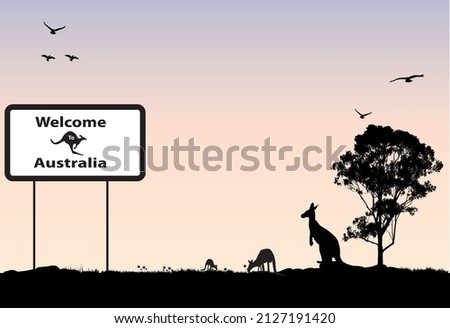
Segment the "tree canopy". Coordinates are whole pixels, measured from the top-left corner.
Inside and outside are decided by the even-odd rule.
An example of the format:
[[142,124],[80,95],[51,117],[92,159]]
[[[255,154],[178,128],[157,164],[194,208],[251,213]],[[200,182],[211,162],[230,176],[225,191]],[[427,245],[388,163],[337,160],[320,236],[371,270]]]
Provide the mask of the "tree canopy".
[[[418,137],[402,130],[395,130],[389,126],[369,125],[363,134],[355,136],[354,152],[348,151],[340,156],[340,160],[332,164],[332,169],[336,171],[335,184],[343,186],[356,193],[363,202],[367,210],[365,214],[353,220],[353,227],[349,226],[344,236],[345,241],[355,238],[364,240],[378,246],[378,265],[383,265],[383,253],[395,243],[397,221],[401,214],[406,212],[413,216],[418,209],[413,206],[413,201],[420,198],[426,197],[427,194],[436,190],[436,186],[426,179],[429,174],[440,171],[444,164],[435,158],[435,151],[429,146],[421,142]],[[387,245],[383,245],[383,237],[386,232],[390,240]]]

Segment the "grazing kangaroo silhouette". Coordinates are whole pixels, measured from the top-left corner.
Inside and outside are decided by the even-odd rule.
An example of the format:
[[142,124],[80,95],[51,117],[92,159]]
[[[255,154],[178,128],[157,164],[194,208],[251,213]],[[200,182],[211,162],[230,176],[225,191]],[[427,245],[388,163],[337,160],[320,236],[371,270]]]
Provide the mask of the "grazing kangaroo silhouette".
[[266,262],[267,264],[267,271],[270,272],[270,263],[272,263],[273,268],[273,272],[276,272],[276,264],[275,257],[273,253],[270,249],[266,248],[261,250],[260,251],[256,259],[254,260],[249,260],[248,263],[247,271],[250,272],[254,267],[258,267],[258,271],[266,271],[264,265]]
[[53,144],[58,144],[64,141],[66,143],[69,145],[71,150],[73,154],[75,154],[83,156],[83,155],[79,153],[74,150],[78,146],[81,141],[85,140],[87,139],[80,135],[79,137],[73,132],[68,130],[58,142],[55,142],[51,139],[50,139]]
[[342,260],[340,254],[340,248],[339,243],[336,237],[329,231],[323,227],[316,221],[315,216],[316,218],[315,210],[317,209],[318,205],[315,206],[314,203],[311,203],[310,208],[301,214],[301,218],[309,218],[309,226],[310,234],[309,241],[311,246],[313,246],[313,238],[319,246],[320,255],[322,260],[317,262],[320,263],[320,267],[323,267],[332,263],[333,258],[340,264],[345,264]]
[[216,265],[212,259],[207,259],[205,263],[204,270],[203,268],[204,272],[206,270],[213,270],[213,269],[217,271],[218,270],[218,266]]

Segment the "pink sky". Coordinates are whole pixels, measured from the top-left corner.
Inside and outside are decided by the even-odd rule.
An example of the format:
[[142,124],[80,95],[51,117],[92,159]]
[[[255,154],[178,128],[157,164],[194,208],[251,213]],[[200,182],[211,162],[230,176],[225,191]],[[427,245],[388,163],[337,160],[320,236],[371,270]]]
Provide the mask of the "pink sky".
[[[3,77],[0,81],[3,109],[10,104],[142,104],[147,114],[147,145],[155,147],[155,155],[161,157],[161,146],[171,146],[177,137],[185,145],[191,137],[201,149],[214,144],[225,150],[231,146],[262,145],[267,137],[276,147],[291,146],[300,154],[304,148],[313,145],[325,149],[326,136],[332,136],[334,148],[344,144],[351,151],[355,135],[363,133],[368,124],[390,125],[394,128],[407,130],[435,149],[437,158],[444,162],[443,171],[429,177],[438,189],[416,204],[419,211],[413,218],[405,214],[400,218],[396,245],[385,253],[386,264],[400,267],[449,268],[448,141],[448,5],[446,1],[425,1],[411,4],[405,1],[384,1],[354,6],[353,2],[318,4],[284,1],[258,6],[232,1],[228,4],[214,5],[195,0],[189,8],[180,3],[172,7],[162,2],[144,5],[136,1],[102,7],[81,1],[77,9],[61,4],[54,8],[46,1],[38,7],[29,2],[30,9],[24,16],[18,4],[8,4],[3,12],[6,33],[1,36],[6,49],[0,67]],[[287,173],[280,161],[272,173],[261,166],[256,172],[228,171],[176,171],[172,164],[166,172],[149,171],[141,182],[111,182],[110,187],[110,269],[135,270],[138,264],[153,270],[161,270],[163,266],[175,268],[203,268],[206,258],[213,258],[220,268],[239,270],[263,248],[269,247],[275,252],[278,268],[315,266],[319,256],[317,245],[309,247],[307,223],[299,217],[311,202],[320,203],[316,219],[340,239],[343,259],[352,264],[371,265],[376,264],[376,247],[360,241],[343,242],[341,238],[352,219],[363,214],[365,207],[355,194],[332,183],[336,172],[322,169],[313,173],[302,168]],[[37,264],[100,270],[105,268],[105,182],[39,182],[37,186]],[[9,182],[3,175],[0,179],[0,271],[28,269],[32,266],[32,182]],[[402,82],[388,83],[394,77],[423,73],[425,77],[408,84]],[[44,19],[51,25],[67,25],[66,29],[52,37],[43,24]],[[361,121],[353,109],[374,113]],[[325,162],[323,153],[311,157],[312,164]],[[48,63],[40,56],[50,52],[58,59]],[[68,62],[65,53],[75,53],[80,61]],[[414,22],[410,25],[397,23],[403,19]],[[4,118],[2,114],[0,125],[4,130]]]

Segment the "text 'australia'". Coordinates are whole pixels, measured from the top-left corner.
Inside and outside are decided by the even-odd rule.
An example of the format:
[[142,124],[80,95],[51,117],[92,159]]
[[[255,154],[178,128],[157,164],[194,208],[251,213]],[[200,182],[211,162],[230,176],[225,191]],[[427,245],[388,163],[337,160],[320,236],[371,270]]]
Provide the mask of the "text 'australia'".
[[89,157],[85,160],[74,160],[70,159],[58,160],[43,160],[41,157],[37,158],[35,163],[34,168],[107,168],[106,160],[99,160],[95,157]]

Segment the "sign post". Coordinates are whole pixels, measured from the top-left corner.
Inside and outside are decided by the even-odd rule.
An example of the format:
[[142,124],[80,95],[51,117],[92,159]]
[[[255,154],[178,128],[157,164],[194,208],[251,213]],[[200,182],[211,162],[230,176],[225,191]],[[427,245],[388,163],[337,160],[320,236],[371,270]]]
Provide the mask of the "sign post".
[[109,181],[106,181],[106,271],[109,271]]
[[141,181],[145,176],[145,109],[139,104],[115,104],[97,105],[81,104],[59,105],[9,105],[5,111],[5,177],[11,181],[33,181],[33,269],[36,269],[36,181],[106,181],[106,270],[109,271],[109,181]]
[[33,181],[33,207],[32,205],[33,211],[33,230],[32,234],[33,242],[33,270],[36,269],[36,181]]

